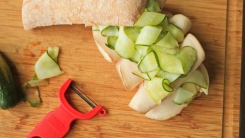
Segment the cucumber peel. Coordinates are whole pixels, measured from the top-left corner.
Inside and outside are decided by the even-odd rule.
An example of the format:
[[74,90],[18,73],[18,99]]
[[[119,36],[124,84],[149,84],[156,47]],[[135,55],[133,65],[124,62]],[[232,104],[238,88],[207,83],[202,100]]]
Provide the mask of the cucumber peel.
[[41,100],[38,86],[47,85],[48,83],[47,77],[48,78],[54,77],[63,73],[60,69],[60,68],[57,61],[58,59],[59,51],[59,47],[49,47],[42,55],[38,60],[35,65],[35,74],[31,79],[31,80],[21,85],[21,89],[23,96],[24,101],[28,101],[32,107],[37,107],[41,102]]

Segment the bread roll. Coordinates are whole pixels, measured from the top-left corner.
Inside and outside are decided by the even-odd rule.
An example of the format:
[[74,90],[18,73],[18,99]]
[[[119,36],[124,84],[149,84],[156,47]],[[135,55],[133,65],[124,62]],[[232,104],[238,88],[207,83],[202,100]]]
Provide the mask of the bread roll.
[[30,30],[30,29],[43,26],[60,25],[85,24],[85,26],[100,25],[105,25],[128,26],[132,26],[137,20],[143,12],[147,0],[23,0],[22,11],[22,19],[23,25],[25,30]]

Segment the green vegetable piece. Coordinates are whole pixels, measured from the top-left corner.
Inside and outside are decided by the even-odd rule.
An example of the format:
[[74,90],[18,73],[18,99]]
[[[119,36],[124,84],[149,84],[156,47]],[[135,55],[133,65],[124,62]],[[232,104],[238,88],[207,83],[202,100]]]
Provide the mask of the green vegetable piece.
[[164,89],[162,83],[163,85],[162,81],[163,83],[163,78],[159,78],[155,77],[150,81],[147,81],[146,86],[146,90],[148,94],[156,104],[160,104],[162,99],[163,99],[167,96],[168,96],[170,92],[169,92]]
[[[59,75],[63,73],[60,69],[60,68],[57,62],[55,61],[57,61],[57,57],[52,57],[52,55],[54,55],[58,56],[58,54],[57,53],[53,53],[54,51],[58,52],[58,50],[51,50],[53,49],[57,49],[54,47],[53,46],[50,50],[50,48],[44,53],[42,55],[38,60],[36,63],[34,69],[35,67],[35,70],[36,74],[39,80],[44,79],[54,77]],[[49,54],[50,51],[52,51],[51,53],[53,54]]]
[[115,51],[122,57],[128,59],[133,58],[135,54],[136,50],[134,46],[134,42],[126,35],[124,29],[126,27],[121,26],[119,30],[119,33],[117,41],[115,45]]
[[156,54],[158,58],[158,63],[160,68],[165,71],[172,73],[180,74],[184,74],[183,66],[181,60],[175,56],[174,55],[170,55],[162,52],[156,52]]
[[26,84],[23,84],[21,88],[22,90],[22,92],[24,96],[24,101],[28,101],[32,107],[37,107],[41,102],[41,100],[38,88],[37,86],[35,87],[31,87],[27,84],[29,83],[24,83]]
[[191,92],[184,89],[180,87],[179,87],[176,92],[176,95],[174,99],[173,100],[174,103],[180,105],[190,101],[191,98],[193,98],[194,94]]
[[173,92],[173,88],[169,85],[171,85],[168,79],[164,78],[162,82],[162,85],[164,89],[168,92]]
[[107,39],[107,44],[105,45],[112,49],[113,49],[114,51],[115,47],[118,37],[116,36],[109,36]]
[[119,28],[116,26],[99,26],[100,31],[102,36],[118,36]]
[[138,20],[134,25],[135,26],[141,27],[148,26],[155,26],[160,24],[164,20],[166,15],[164,14],[159,13],[155,12],[144,12]]
[[129,38],[135,43],[141,31],[142,27],[138,27],[134,26],[136,27],[124,27],[125,34],[129,37],[127,38]]
[[138,65],[139,71],[143,73],[147,73],[155,70],[158,68],[157,60],[156,59],[156,55],[154,51],[149,52],[147,55],[145,55]]
[[163,70],[160,70],[156,75],[156,77],[165,78],[171,83],[178,79],[179,78],[181,74],[171,73],[167,72]]
[[159,41],[154,44],[155,45],[160,46],[164,48],[166,48],[175,49],[179,47],[179,45],[177,41],[175,39],[171,34],[172,33],[166,32],[164,36]]
[[185,81],[183,84],[183,86],[190,83],[201,87],[206,89],[208,85],[208,84],[204,76],[201,71],[197,70],[195,70]]
[[160,6],[159,5],[157,1],[155,0],[148,0],[146,5],[145,10],[149,12],[161,12]]
[[16,86],[13,78],[12,73],[7,63],[1,53],[0,54],[0,107],[3,109],[7,109],[15,106],[17,103],[19,99],[19,94],[16,88]]
[[182,74],[187,74],[196,60],[197,53],[196,49],[192,48],[194,47],[188,46],[184,46],[184,48],[183,46],[177,54],[176,52],[176,57],[179,58],[183,66],[184,73]]
[[179,43],[183,41],[184,39],[184,32],[179,28],[173,24],[169,23],[168,26],[168,30],[172,35],[178,42]]
[[157,39],[160,34],[162,29],[161,28],[161,27],[150,26],[146,26],[142,28],[140,33],[136,41],[136,45],[152,45]]

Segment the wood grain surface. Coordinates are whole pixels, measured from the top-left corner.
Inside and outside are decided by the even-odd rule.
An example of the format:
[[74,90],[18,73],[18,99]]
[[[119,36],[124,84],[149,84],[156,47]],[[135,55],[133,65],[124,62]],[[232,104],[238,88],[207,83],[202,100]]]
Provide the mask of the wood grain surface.
[[[177,116],[165,121],[158,121],[149,119],[129,108],[128,105],[136,90],[130,91],[126,91],[116,71],[114,64],[106,61],[99,52],[92,39],[91,27],[84,27],[84,25],[60,26],[55,26],[38,28],[28,31],[23,30],[21,18],[21,14],[22,0],[0,0],[0,51],[6,58],[12,70],[17,86],[29,80],[34,74],[34,64],[43,52],[50,46],[60,46],[60,54],[58,60],[61,68],[65,73],[55,78],[49,79],[49,85],[40,87],[42,102],[40,106],[33,108],[27,103],[20,101],[16,107],[8,110],[0,110],[0,138],[21,138],[26,136],[41,120],[48,113],[56,109],[59,105],[58,93],[60,86],[64,83],[67,78],[72,78],[86,95],[108,110],[108,114],[103,117],[97,116],[90,120],[77,120],[72,123],[70,132],[65,136],[68,138],[107,138],[122,137],[147,138],[151,137],[158,138],[203,138],[238,137],[239,119],[239,108],[241,48],[241,28],[242,0],[236,0],[232,1],[224,0],[194,0],[190,1],[168,0],[165,8],[175,14],[181,13],[187,16],[192,20],[193,24],[190,32],[198,38],[204,49],[206,54],[206,59],[204,63],[210,75],[210,88],[208,96],[203,95],[195,100]],[[72,93],[69,93],[68,99],[76,109],[85,112],[91,110],[84,102]]]

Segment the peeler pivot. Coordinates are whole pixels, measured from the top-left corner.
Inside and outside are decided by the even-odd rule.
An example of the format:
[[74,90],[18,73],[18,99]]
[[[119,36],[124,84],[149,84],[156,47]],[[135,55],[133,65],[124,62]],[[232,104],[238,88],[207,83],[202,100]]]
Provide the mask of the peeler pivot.
[[65,97],[65,93],[70,86],[73,80],[69,79],[61,86],[59,93],[60,102],[61,102],[60,106],[56,110],[51,112],[47,114],[39,124],[31,131],[27,137],[28,138],[63,138],[66,134],[69,131],[71,122],[77,119],[86,120],[92,119],[95,115],[99,114],[98,115],[102,116],[106,115],[106,110],[101,106],[95,104],[92,110],[86,113],[82,113],[74,109],[68,102]]

